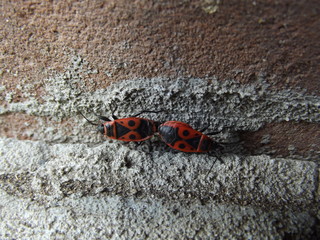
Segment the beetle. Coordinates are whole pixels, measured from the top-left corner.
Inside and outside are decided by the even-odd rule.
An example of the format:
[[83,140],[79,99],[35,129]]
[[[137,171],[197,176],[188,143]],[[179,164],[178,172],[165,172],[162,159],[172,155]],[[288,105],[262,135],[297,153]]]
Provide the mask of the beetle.
[[159,134],[164,142],[169,146],[174,149],[185,152],[192,152],[203,153],[212,151],[218,144],[214,142],[211,138],[201,132],[194,129],[186,123],[177,121],[167,121],[159,126],[158,130]]
[[[168,146],[172,148],[183,152],[198,153],[207,153],[216,157],[219,161],[223,162],[219,156],[217,156],[216,151],[221,149],[222,146],[206,135],[211,135],[216,134],[215,132],[206,134],[203,133],[204,129],[202,131],[198,131],[194,129],[188,124],[183,122],[177,121],[168,121],[161,124],[158,128],[158,132],[162,139]],[[207,177],[212,169],[215,162],[214,162],[209,171]]]
[[136,117],[143,113],[157,113],[162,111],[149,111],[145,110],[137,114],[132,117],[118,119],[113,113],[112,116],[113,120],[111,120],[107,117],[98,115],[99,119],[106,122],[100,124],[96,123],[89,120],[80,112],[80,113],[90,124],[98,126],[97,131],[111,139],[130,142],[129,141],[137,142],[144,141],[152,137],[157,130],[160,123],[155,121],[144,118]]

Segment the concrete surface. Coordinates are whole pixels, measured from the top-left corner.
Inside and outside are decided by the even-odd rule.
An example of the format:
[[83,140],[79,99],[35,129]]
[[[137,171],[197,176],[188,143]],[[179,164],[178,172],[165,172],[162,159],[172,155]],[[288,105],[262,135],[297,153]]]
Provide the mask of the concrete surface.
[[[278,158],[271,158],[265,155],[253,156],[242,154],[241,142],[237,142],[237,130],[256,130],[266,122],[292,120],[319,121],[319,97],[296,92],[270,90],[262,75],[255,84],[240,85],[233,81],[220,82],[213,79],[179,79],[173,82],[168,79],[138,79],[119,82],[106,89],[93,92],[81,91],[81,78],[74,77],[69,70],[46,80],[48,96],[44,96],[42,104],[35,100],[19,103],[11,103],[1,109],[1,113],[26,112],[31,115],[53,116],[58,120],[74,114],[71,132],[67,137],[60,131],[40,129],[32,134],[44,139],[40,141],[24,141],[2,138],[0,144],[1,218],[5,219],[1,224],[1,238],[64,239],[91,239],[100,238],[123,239],[156,239],[193,238],[197,239],[222,238],[234,239],[241,238],[249,239],[312,238],[318,234],[319,180],[318,162]],[[94,113],[110,115],[109,105],[113,101],[119,103],[116,115],[124,117],[144,109],[166,109],[160,114],[145,114],[150,118],[157,120],[173,119],[187,122],[199,128],[210,122],[210,130],[224,130],[216,138],[229,143],[222,154],[223,164],[217,161],[209,175],[205,178],[215,158],[202,154],[189,154],[171,151],[161,142],[157,136],[139,146],[129,143],[106,140],[101,136],[78,114],[80,110],[93,119]]]
[[145,238],[156,239],[191,238],[195,239],[220,238],[244,238],[248,239],[267,238],[279,239],[288,236],[298,236],[308,238],[315,234],[318,194],[318,169],[315,163],[270,158],[266,156],[248,157],[240,158],[234,155],[223,156],[226,164],[216,164],[207,182],[204,178],[213,160],[204,155],[188,155],[181,153],[161,152],[157,151],[149,152],[134,149],[120,143],[112,143],[108,142],[91,147],[85,144],[46,144],[42,142],[20,141],[9,139],[1,139],[0,147],[1,155],[1,176],[1,218],[6,220],[1,222],[1,239],[95,239],[99,238],[122,239],[141,239]]
[[[14,1],[2,0],[0,7],[0,239],[235,239],[320,239],[319,192],[320,121],[319,77],[320,9],[318,0],[248,1],[217,1],[213,0],[175,1],[164,0],[54,1]],[[208,131],[222,131],[213,138],[226,145],[221,155],[223,163],[205,154],[186,154],[170,150],[156,136],[140,145],[107,140],[97,133],[94,126],[87,123],[79,113],[83,112],[89,119],[96,120],[95,114],[111,115],[110,102],[116,102],[118,106],[116,113],[119,117],[127,117],[142,110],[164,110],[157,114],[148,114],[144,116],[158,121],[173,120],[185,121],[198,130],[208,126]],[[213,170],[206,176],[213,163]]]

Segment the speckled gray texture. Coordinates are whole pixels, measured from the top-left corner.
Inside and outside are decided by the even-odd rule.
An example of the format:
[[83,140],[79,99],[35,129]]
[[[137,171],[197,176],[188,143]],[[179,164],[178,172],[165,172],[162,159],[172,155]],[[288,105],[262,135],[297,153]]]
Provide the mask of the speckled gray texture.
[[[320,122],[319,97],[307,95],[300,91],[275,91],[262,76],[254,83],[243,85],[231,80],[184,78],[174,80],[163,78],[129,80],[116,83],[106,89],[88,91],[82,80],[82,74],[94,75],[96,71],[88,68],[86,62],[80,58],[75,58],[71,67],[63,73],[52,76],[44,81],[48,92],[41,103],[30,95],[28,101],[17,103],[10,102],[1,108],[0,113],[21,112],[38,116],[50,116],[57,120],[68,119],[74,126],[68,134],[63,130],[40,125],[32,134],[43,141],[22,141],[11,139],[0,139],[0,210],[0,239],[90,239],[99,238],[124,239],[183,239],[187,238],[204,239],[214,238],[237,239],[308,239],[319,233],[319,170],[316,162],[280,158],[274,159],[264,155],[256,156],[244,156],[239,145],[230,132],[241,130],[256,130],[264,124],[272,121],[303,120],[309,122]],[[217,161],[206,179],[207,173],[215,159],[205,154],[189,154],[169,151],[157,136],[140,145],[107,140],[94,132],[92,127],[79,114],[79,110],[92,119],[96,118],[93,113],[111,116],[111,102],[117,103],[118,107],[115,114],[122,118],[144,110],[165,110],[161,113],[145,115],[155,120],[178,120],[187,122],[196,128],[209,126],[209,130],[229,130],[219,136],[234,144],[234,149],[223,153],[221,157],[225,163]]]
[[55,142],[70,142],[77,143],[86,141],[97,142],[97,137],[87,135],[90,128],[79,114],[79,110],[83,112],[90,118],[95,119],[94,113],[111,116],[111,103],[116,103],[118,108],[115,114],[120,117],[127,117],[145,109],[152,110],[164,110],[161,114],[146,115],[155,120],[178,120],[186,122],[198,129],[209,126],[208,130],[218,131],[228,129],[228,133],[243,130],[255,131],[266,123],[281,121],[293,121],[320,122],[320,100],[319,96],[306,95],[303,91],[293,90],[285,90],[279,91],[275,90],[266,82],[265,77],[261,75],[256,81],[249,84],[241,84],[231,80],[218,80],[213,77],[205,79],[191,78],[169,79],[165,78],[141,79],[128,80],[116,83],[105,89],[100,89],[93,92],[85,86],[82,80],[83,76],[90,74],[94,76],[95,71],[89,68],[86,62],[81,57],[73,59],[71,67],[63,73],[54,75],[44,81],[48,95],[43,96],[41,102],[29,95],[29,101],[8,104],[0,107],[0,113],[21,112],[38,116],[49,116],[58,121],[64,119],[73,120],[69,117],[74,116],[75,127],[67,134],[61,129],[40,128],[30,134],[46,141]]
[[118,105],[117,115],[128,116],[145,109],[162,109],[166,111],[162,116],[198,124],[203,123],[209,123],[214,127],[220,128],[232,126],[235,130],[255,130],[265,123],[275,121],[299,121],[320,122],[319,110],[320,106],[319,97],[308,95],[290,90],[277,91],[269,89],[269,85],[265,82],[262,75],[255,83],[244,85],[231,80],[219,81],[213,78],[204,79],[184,78],[173,80],[163,78],[127,80],[117,83],[106,89],[88,93],[85,88],[73,85],[81,81],[74,82],[74,78],[66,73],[47,80],[47,90],[50,95],[43,98],[44,102],[40,104],[35,100],[19,103],[12,103],[6,108],[2,108],[2,113],[21,111],[40,116],[54,116],[58,119],[65,118],[81,110],[88,110],[105,114],[110,114],[109,106],[112,101]]
[[[84,144],[56,144],[51,146],[42,142],[21,141],[6,139],[2,139],[0,143],[1,158],[0,169],[6,169],[1,172],[2,188],[41,201],[53,198],[58,199],[66,195],[75,194],[81,195],[85,193],[96,194],[102,191],[111,192],[121,192],[125,196],[139,193],[146,196],[150,194],[167,199],[188,199],[196,196],[202,199],[211,198],[226,203],[252,204],[267,208],[276,208],[286,205],[291,208],[308,210],[315,201],[315,194],[317,190],[317,164],[310,162],[305,162],[280,159],[271,159],[267,156],[243,157],[227,154],[222,156],[225,163],[216,163],[214,169],[209,175],[207,180],[205,177],[214,158],[206,155],[165,152],[159,151],[146,152],[142,149],[135,149],[120,143],[106,143],[91,147]],[[23,156],[29,161],[21,161]]]
[[71,238],[90,239],[104,236],[114,239],[140,239],[148,236],[152,239],[189,238],[201,239],[216,236],[228,238],[262,238],[266,237],[281,238],[289,234],[310,237],[314,232],[317,210],[317,167],[315,163],[276,159],[271,159],[267,156],[249,157],[241,159],[237,156],[224,156],[225,164],[216,164],[207,182],[204,178],[210,166],[211,159],[205,155],[187,155],[182,153],[158,152],[145,152],[117,142],[100,144],[96,146],[89,146],[85,144],[56,144],[52,145],[38,142],[1,139],[0,146],[1,218],[6,220],[0,223],[2,238],[62,239]]
[[1,191],[1,203],[7,206],[1,213],[1,217],[5,216],[6,222],[1,221],[0,226],[2,230],[1,239],[12,239],[13,236],[19,239],[120,239],[180,239],[181,237],[195,239],[282,239],[286,236],[297,234],[305,239],[309,237],[314,230],[310,228],[314,223],[314,218],[307,213],[292,213],[288,211],[279,212],[275,211],[266,212],[248,207],[212,203],[205,205],[195,202],[191,204],[180,202],[170,202],[153,198],[139,199],[106,196],[102,197],[89,196],[81,198],[69,197],[57,202],[55,206],[50,207],[38,205],[28,200],[15,198],[6,194]]

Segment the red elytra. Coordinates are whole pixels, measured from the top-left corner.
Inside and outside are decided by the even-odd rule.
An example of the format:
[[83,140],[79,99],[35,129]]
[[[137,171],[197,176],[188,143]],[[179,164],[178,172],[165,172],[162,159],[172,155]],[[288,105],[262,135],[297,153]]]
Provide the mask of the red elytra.
[[212,139],[201,132],[194,129],[189,125],[183,122],[175,121],[169,121],[160,125],[158,129],[159,134],[164,142],[169,146],[174,149],[185,152],[193,152],[204,153],[213,150],[215,143]]
[[131,118],[116,119],[112,121],[107,121],[99,126],[98,127],[98,131],[103,134],[107,137],[113,139],[124,141],[143,141],[148,139],[152,137],[157,130],[156,122],[148,119],[135,117],[129,117]]
[[133,117],[118,119],[113,113],[112,116],[114,120],[110,120],[110,119],[104,116],[98,116],[100,120],[106,121],[100,124],[93,122],[89,120],[80,112],[81,115],[92,125],[96,125],[98,131],[107,137],[112,139],[124,141],[133,141],[137,142],[146,140],[152,137],[157,130],[159,123],[145,118],[135,117],[143,113],[157,113],[157,111],[150,111],[146,110],[137,114]]
[[[211,139],[211,138],[201,132],[194,129],[189,125],[183,122],[175,121],[169,121],[159,125],[158,130],[159,134],[164,142],[169,146],[174,149],[184,152],[204,153],[208,153],[209,155],[213,156],[221,162],[223,162],[221,158],[214,152],[222,146]],[[216,161],[214,161],[211,166],[205,178],[207,178],[213,167]]]

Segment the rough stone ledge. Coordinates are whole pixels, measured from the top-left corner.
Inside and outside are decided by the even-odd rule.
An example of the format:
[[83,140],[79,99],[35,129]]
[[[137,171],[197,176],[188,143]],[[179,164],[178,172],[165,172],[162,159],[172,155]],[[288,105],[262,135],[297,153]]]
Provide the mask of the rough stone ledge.
[[46,80],[46,88],[48,95],[43,96],[41,102],[33,98],[28,101],[12,103],[0,107],[0,114],[19,112],[24,112],[31,115],[44,116],[51,116],[58,120],[69,118],[73,115],[78,114],[80,110],[91,113],[111,114],[110,104],[115,103],[118,107],[115,113],[122,118],[146,109],[165,110],[155,117],[166,120],[172,119],[184,121],[199,127],[210,124],[210,128],[218,129],[229,128],[235,131],[244,130],[257,130],[266,123],[278,121],[297,121],[320,122],[319,111],[320,105],[318,96],[308,95],[301,91],[295,91],[291,89],[278,91],[271,89],[264,76],[249,84],[240,84],[233,80],[218,81],[215,77],[205,79],[195,78],[180,78],[176,79],[160,78],[146,79],[142,78],[118,82],[105,89],[100,89],[91,93],[84,85],[83,80],[64,72]]
[[[79,113],[81,111],[92,120],[96,118],[93,113],[111,116],[111,111],[110,107],[112,102],[117,104],[118,108],[115,113],[118,117],[127,117],[137,113],[142,110],[156,110],[163,109],[163,112],[156,114],[147,114],[143,116],[159,121],[177,120],[186,122],[198,130],[208,126],[208,131],[222,131],[215,138],[219,141],[237,144],[239,149],[228,151],[233,153],[244,152],[239,139],[245,139],[243,133],[255,133],[258,129],[262,130],[262,135],[250,139],[246,138],[244,145],[248,149],[255,149],[254,153],[283,156],[294,159],[318,161],[319,151],[318,141],[320,116],[319,96],[308,95],[300,90],[273,90],[262,74],[256,81],[246,84],[241,84],[231,80],[218,80],[213,77],[205,79],[195,78],[182,78],[176,79],[160,78],[146,79],[142,78],[118,82],[105,89],[100,89],[92,92],[87,89],[83,80],[76,73],[81,70],[81,65],[78,69],[72,69],[60,74],[53,76],[45,81],[48,95],[42,96],[42,101],[32,98],[24,102],[13,102],[6,105],[0,106],[0,122],[5,126],[0,131],[2,136],[45,141],[55,143],[97,143],[105,140],[93,132],[94,128],[85,121]],[[269,124],[273,124],[277,130],[262,129]]]
[[164,199],[149,198],[137,199],[133,197],[107,196],[103,197],[89,196],[78,197],[70,196],[47,205],[39,205],[33,201],[14,197],[0,190],[1,209],[0,217],[5,220],[0,222],[0,239],[73,239],[143,239],[147,238],[154,239],[180,239],[184,238],[195,239],[223,238],[232,239],[282,239],[288,237],[308,239],[315,235],[316,218],[307,212],[275,211],[264,211],[250,207],[244,207],[226,204],[208,203],[204,205],[196,201],[191,204],[178,201],[168,201]]
[[217,201],[230,204],[249,205],[265,209],[289,209],[297,211],[316,209],[318,198],[318,168],[316,163],[304,161],[296,161],[288,159],[272,159],[267,156],[243,156],[231,154],[221,155],[225,163],[216,162],[213,169],[206,179],[207,174],[215,158],[205,155],[155,151],[150,151],[145,149],[134,149],[129,145],[117,142],[108,142],[95,146],[89,146],[85,144],[58,144],[52,145],[41,142],[21,141],[10,139],[0,139],[0,176],[1,188],[10,194],[24,198],[29,198],[42,203],[63,198],[70,195],[79,196],[113,196],[118,195],[123,197],[134,196],[139,198],[150,197],[155,197],[160,199],[186,201],[197,199],[207,202]]
[[[296,122],[303,121],[315,124],[319,122],[319,97],[307,95],[302,92],[271,90],[262,77],[252,84],[241,85],[233,81],[219,81],[215,79],[191,79],[183,78],[173,81],[165,78],[143,79],[119,82],[106,89],[89,92],[81,85],[83,80],[62,74],[47,80],[47,94],[41,103],[34,99],[25,102],[13,103],[1,107],[0,112],[6,117],[13,113],[23,113],[40,117],[51,117],[55,120],[67,119],[72,129],[69,133],[64,126],[53,127],[41,122],[39,131],[28,130],[43,141],[22,141],[6,138],[0,139],[0,181],[3,221],[1,227],[2,238],[19,238],[29,236],[33,238],[67,238],[71,236],[85,239],[106,236],[116,239],[133,238],[197,238],[201,239],[211,236],[230,238],[266,238],[270,236],[277,238],[308,238],[319,233],[319,182],[318,157],[314,162],[298,160],[294,158],[272,158],[265,155],[245,156],[238,141],[232,138],[232,132],[245,131],[255,131],[267,123],[292,121]],[[120,104],[115,114],[123,118],[144,109],[159,109],[165,106],[167,111],[157,115],[155,120],[178,120],[186,122],[197,128],[209,125],[209,130],[227,130],[217,137],[235,142],[235,149],[230,149],[222,154],[223,163],[217,162],[206,179],[207,173],[215,159],[205,154],[189,154],[170,151],[155,137],[140,146],[113,141],[107,141],[93,132],[93,127],[79,116],[79,111],[89,113],[110,114],[109,106],[113,100]],[[131,209],[136,209],[142,204],[146,210],[138,213]],[[76,206],[79,201],[88,212]],[[130,205],[127,210],[123,202]],[[203,211],[209,212],[207,218]],[[313,156],[318,156],[315,150]]]

